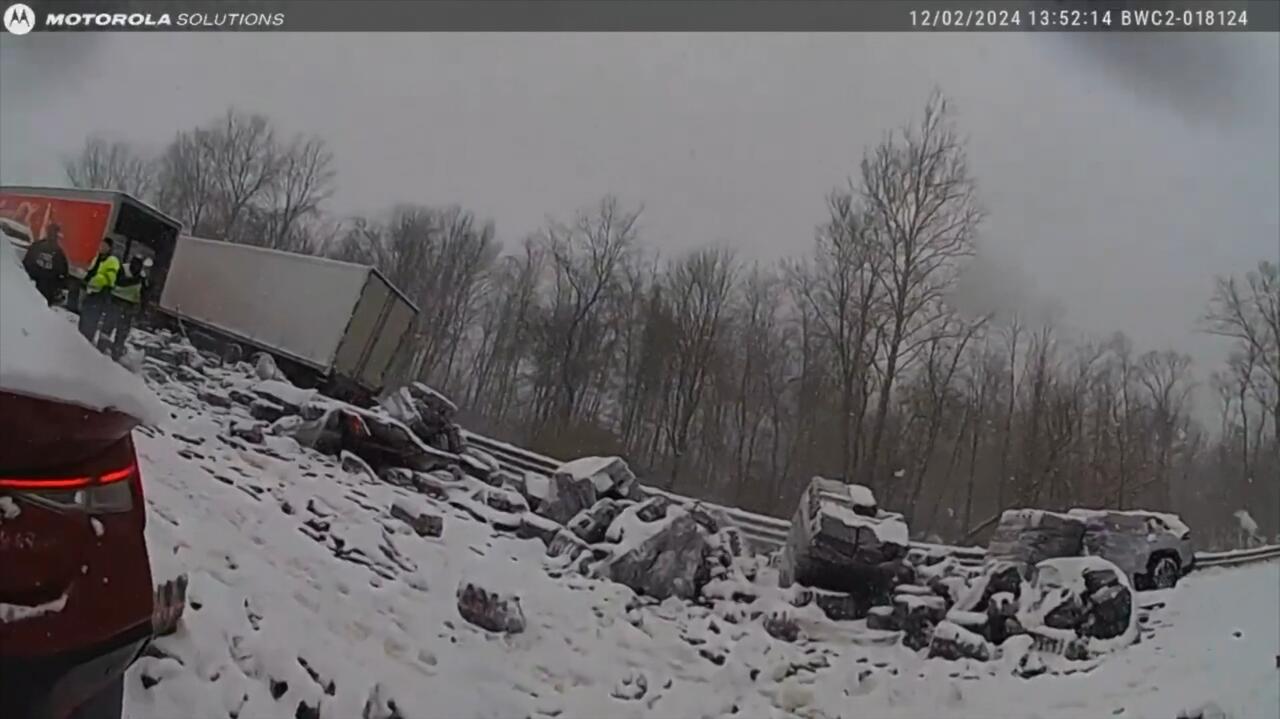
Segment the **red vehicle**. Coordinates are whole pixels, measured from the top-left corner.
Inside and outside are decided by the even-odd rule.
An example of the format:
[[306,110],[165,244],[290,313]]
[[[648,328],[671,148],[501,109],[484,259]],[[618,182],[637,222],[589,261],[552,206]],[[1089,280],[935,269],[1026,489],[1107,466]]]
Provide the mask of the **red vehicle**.
[[124,672],[151,638],[153,587],[144,535],[145,503],[131,432],[138,420],[120,412],[90,410],[80,406],[0,389],[0,518],[0,697],[0,717],[7,719],[64,719],[68,717],[120,717]]

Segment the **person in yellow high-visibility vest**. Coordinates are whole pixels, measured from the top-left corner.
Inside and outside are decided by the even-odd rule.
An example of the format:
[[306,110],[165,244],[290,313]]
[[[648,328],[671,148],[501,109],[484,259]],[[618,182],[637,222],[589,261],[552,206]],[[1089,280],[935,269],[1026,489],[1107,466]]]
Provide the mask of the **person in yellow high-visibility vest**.
[[151,265],[151,259],[134,256],[117,279],[111,293],[111,302],[105,318],[102,333],[111,333],[110,353],[113,358],[118,359],[124,354],[126,340],[139,313],[149,288],[149,279],[146,271]]
[[82,335],[101,350],[107,350],[106,335],[102,332],[103,318],[109,307],[111,292],[121,268],[120,260],[112,255],[113,241],[109,238],[105,238],[100,247],[98,256],[84,277],[84,286],[80,303],[79,329]]

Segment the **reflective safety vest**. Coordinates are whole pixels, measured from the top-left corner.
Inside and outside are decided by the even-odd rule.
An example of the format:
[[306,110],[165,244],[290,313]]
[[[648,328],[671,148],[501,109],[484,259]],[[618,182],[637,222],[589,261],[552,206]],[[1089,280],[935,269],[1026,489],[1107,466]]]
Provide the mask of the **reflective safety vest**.
[[118,275],[121,269],[121,263],[119,259],[113,256],[108,256],[95,264],[86,278],[86,283],[89,293],[94,294],[114,286]]
[[134,277],[121,278],[112,290],[112,295],[121,300],[135,304],[139,304],[141,300],[144,278],[140,276]]

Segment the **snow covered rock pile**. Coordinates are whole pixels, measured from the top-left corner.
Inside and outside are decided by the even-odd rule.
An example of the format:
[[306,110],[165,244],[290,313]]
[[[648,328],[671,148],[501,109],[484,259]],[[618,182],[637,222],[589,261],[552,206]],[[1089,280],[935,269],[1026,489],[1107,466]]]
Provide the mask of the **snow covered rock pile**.
[[[499,530],[545,543],[552,572],[572,571],[615,581],[651,598],[694,600],[713,575],[723,574],[743,544],[726,520],[700,507],[680,509],[665,498],[646,498],[626,462],[618,457],[586,457],[565,463],[548,478],[520,477],[502,469],[491,456],[464,446],[454,419],[458,408],[442,394],[418,382],[391,392],[377,408],[366,409],[330,399],[282,380],[269,361],[259,358],[257,365],[232,368],[239,378],[226,384],[205,377],[195,385],[197,394],[219,397],[212,405],[247,418],[230,421],[228,435],[259,447],[275,436],[290,437],[300,445],[338,458],[345,471],[365,474],[457,509]],[[408,525],[419,537],[436,538],[445,534],[443,513],[399,500],[387,510],[390,516]],[[468,593],[466,605],[487,606],[485,596]],[[190,352],[170,353],[186,359]]]
[[560,524],[566,524],[582,511],[588,510],[597,502],[597,494],[595,486],[590,477],[581,477],[566,473],[557,472],[552,477],[547,495],[538,507],[537,513]]
[[598,571],[601,575],[627,586],[644,595],[658,599],[674,596],[683,599],[694,599],[709,579],[706,561],[710,549],[705,531],[690,514],[675,510],[666,524],[634,547],[619,544],[617,555],[602,565]]
[[594,507],[598,500],[640,500],[635,475],[620,457],[585,457],[562,464],[552,475],[546,492],[538,492],[538,513],[561,524],[570,523],[579,513]]
[[876,607],[868,618],[868,627],[901,631],[903,644],[914,649],[928,648],[930,657],[988,660],[997,657],[1009,639],[1027,634],[1035,648],[1078,660],[1109,653],[1138,640],[1133,590],[1125,574],[1113,564],[1096,556],[1046,559],[1032,568],[1029,581],[1022,578],[1021,564],[1004,560],[991,561],[979,575],[966,582],[959,596],[916,585],[897,586],[892,608]]
[[1045,560],[1037,565],[1031,591],[1021,598],[1018,620],[1027,632],[1062,650],[1083,658],[1112,651],[1132,643],[1137,639],[1137,618],[1132,587],[1127,576],[1115,564],[1098,557],[1070,557]]
[[[136,719],[182,716],[401,719],[438,714],[440,706],[459,716],[796,717],[877,716],[970,716],[1013,717],[1143,716],[1171,718],[1181,709],[1215,701],[1235,717],[1275,715],[1274,642],[1266,630],[1275,605],[1276,570],[1231,586],[1247,612],[1220,618],[1217,579],[1207,574],[1162,599],[1170,604],[1157,618],[1154,603],[1139,608],[1144,640],[1121,657],[1080,662],[1036,648],[1039,640],[1022,627],[1041,592],[1016,572],[987,578],[985,611],[955,609],[979,576],[941,555],[900,562],[885,598],[863,622],[846,619],[860,606],[848,592],[796,584],[779,588],[778,566],[760,555],[743,556],[740,538],[714,509],[598,488],[596,500],[561,524],[535,512],[551,485],[551,478],[496,469],[480,454],[441,452],[443,465],[425,472],[363,450],[366,440],[317,452],[293,439],[299,427],[333,408],[408,426],[381,409],[361,410],[314,397],[270,424],[248,416],[260,379],[251,365],[180,353],[194,380],[148,359],[149,378],[173,415],[172,426],[139,431],[137,441],[148,489],[148,534],[157,581],[190,573],[186,610],[174,633],[159,638],[127,676],[126,713]],[[937,619],[933,595],[948,607],[918,651],[902,645],[893,611],[915,610]],[[631,590],[609,577],[628,563],[677,569],[663,586]],[[1116,585],[1085,572],[1080,605],[1118,609]],[[689,575],[698,589],[691,601],[661,594]],[[683,552],[671,536],[691,532],[698,552]],[[993,638],[991,616],[1012,627],[1003,641]]]
[[888,602],[892,588],[903,575],[909,539],[907,527],[900,517],[879,510],[870,491],[864,487],[815,476],[800,498],[780,560],[780,579],[785,587],[792,583],[846,593],[857,598],[862,607],[855,614],[863,617],[871,606]]

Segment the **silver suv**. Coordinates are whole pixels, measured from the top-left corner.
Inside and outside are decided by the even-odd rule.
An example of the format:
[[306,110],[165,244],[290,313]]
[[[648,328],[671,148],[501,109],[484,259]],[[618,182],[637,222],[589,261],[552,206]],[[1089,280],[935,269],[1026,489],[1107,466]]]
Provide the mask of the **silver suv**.
[[1072,509],[1067,514],[1085,522],[1084,549],[1087,554],[1100,556],[1113,562],[1130,576],[1137,590],[1170,588],[1194,567],[1194,552],[1189,529],[1176,515],[1138,510],[1129,511]]
[[1130,579],[1136,590],[1170,588],[1193,567],[1194,556],[1189,529],[1176,515],[1144,511],[1073,509],[1065,513],[1033,509],[1014,509],[1004,511],[988,545],[987,558],[1012,561],[1028,569],[1044,559],[1088,555],[1099,556],[1117,565]]

